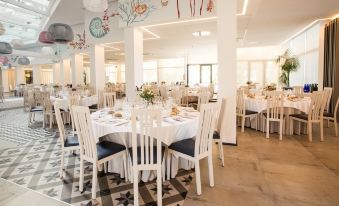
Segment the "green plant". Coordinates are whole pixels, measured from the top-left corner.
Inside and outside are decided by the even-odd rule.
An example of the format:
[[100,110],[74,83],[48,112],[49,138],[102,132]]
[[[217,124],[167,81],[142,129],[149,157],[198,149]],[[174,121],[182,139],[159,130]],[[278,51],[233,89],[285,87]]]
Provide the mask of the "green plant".
[[291,55],[290,50],[286,50],[283,55],[279,56],[276,60],[276,61],[281,67],[281,74],[279,78],[280,83],[288,87],[290,87],[290,73],[293,72],[297,71],[298,68],[300,64],[299,63],[299,59],[296,57]]
[[155,96],[153,92],[154,91],[152,91],[149,89],[145,89],[140,93],[140,97],[147,101],[148,102],[152,102],[152,101]]

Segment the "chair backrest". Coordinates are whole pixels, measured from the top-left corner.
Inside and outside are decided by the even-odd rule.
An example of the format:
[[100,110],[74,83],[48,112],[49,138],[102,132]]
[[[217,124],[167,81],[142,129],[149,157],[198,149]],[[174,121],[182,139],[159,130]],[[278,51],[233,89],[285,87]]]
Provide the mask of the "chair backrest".
[[98,109],[100,109],[104,108],[104,91],[102,90],[98,90]]
[[304,97],[304,91],[302,86],[296,86],[292,87],[293,89],[293,94],[298,97]]
[[181,93],[181,104],[187,106],[188,106],[189,102],[189,87],[180,87],[179,90]]
[[339,98],[338,96],[337,100],[334,111],[334,118],[337,118],[337,114],[339,105]]
[[[161,111],[152,109],[136,109],[132,111],[131,119],[132,121],[132,135],[133,165],[151,165],[161,164],[161,141],[160,137],[161,133]],[[138,144],[140,147],[140,160],[141,158],[140,164],[138,163],[137,158],[138,155],[137,150]],[[154,148],[157,152],[157,158],[155,163],[154,156]],[[137,120],[139,120],[138,123],[138,129],[137,126]]]
[[[224,98],[222,98],[221,101],[220,108],[217,113],[216,131],[220,134],[221,130],[221,128],[225,112],[226,108],[227,100]],[[219,99],[218,101],[220,101]]]
[[283,119],[284,107],[284,93],[281,91],[275,91],[270,94],[270,97],[267,102],[267,119],[272,119],[276,120]]
[[167,100],[168,98],[167,90],[166,86],[160,86],[159,89],[160,95],[162,98],[162,100]]
[[43,101],[43,105],[42,103],[44,113],[52,113],[53,111],[53,105],[52,101],[48,98],[44,98]]
[[112,92],[108,93],[104,93],[104,107],[111,108],[115,107],[114,106],[115,101],[116,103],[116,94],[115,92]]
[[324,90],[324,91],[326,94],[326,100],[325,109],[328,113],[330,110],[330,104],[332,96],[333,88],[329,87],[325,87]]
[[74,105],[72,109],[73,111],[73,116],[78,136],[80,148],[80,154],[84,156],[84,158],[92,160],[97,160],[98,156],[97,155],[97,151],[96,144],[92,127],[92,123],[90,115],[90,112],[88,107]]
[[68,101],[68,107],[70,111],[71,118],[73,118],[72,115],[72,106],[75,105],[80,105],[80,96],[74,95],[76,96],[69,96]]
[[207,152],[212,151],[212,143],[215,124],[217,117],[218,109],[220,109],[219,103],[208,103],[210,104],[205,104],[201,105],[201,108],[199,122],[199,126],[196,137],[195,142],[195,157],[196,157],[200,154],[206,153]]
[[208,92],[202,92],[198,94],[198,101],[197,110],[200,111],[200,108],[202,104],[207,104],[209,102],[210,98],[210,93]]
[[171,92],[171,96],[175,101],[175,103],[179,105],[181,104],[182,92],[178,89],[173,89]]
[[54,105],[56,119],[60,135],[60,136],[62,143],[62,148],[64,145],[65,140],[66,142],[65,130],[63,121],[61,115],[60,104],[59,102],[55,102]]
[[240,86],[239,90],[242,90],[244,94],[248,94],[249,92],[249,86]]
[[244,95],[245,95],[243,90],[239,89],[238,91],[237,89],[236,104],[236,114],[239,115],[245,115],[246,112],[245,107],[245,100]]
[[326,98],[326,94],[325,92],[317,91],[318,92],[313,92],[311,95],[311,103],[310,108],[308,114],[308,120],[317,121],[319,121],[323,116],[324,109],[326,104],[326,101],[324,101],[325,96]]

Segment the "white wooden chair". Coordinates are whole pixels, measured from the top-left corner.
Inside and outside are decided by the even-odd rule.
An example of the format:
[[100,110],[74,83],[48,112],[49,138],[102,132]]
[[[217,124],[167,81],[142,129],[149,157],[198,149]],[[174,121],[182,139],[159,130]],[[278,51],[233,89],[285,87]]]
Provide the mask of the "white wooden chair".
[[208,92],[202,92],[198,94],[198,98],[197,109],[199,112],[200,110],[201,105],[209,103],[210,97],[210,93]]
[[[162,205],[162,176],[164,177],[165,168],[162,169],[162,161],[164,157],[165,147],[162,146],[161,135],[161,123],[162,123],[160,110],[142,109],[132,110],[131,121],[132,119],[132,148],[128,149],[131,159],[133,180],[134,196],[134,205],[139,205],[138,195],[139,171],[156,171],[157,177],[157,205]],[[138,122],[138,130],[137,127],[137,120]]]
[[246,118],[255,118],[255,123],[256,129],[257,131],[258,123],[258,112],[247,110],[246,109],[245,103],[244,92],[243,90],[239,90],[237,91],[236,102],[236,113],[237,117],[240,117],[241,121],[241,130],[242,134],[244,132],[245,122]]
[[80,96],[76,95],[72,96],[69,96],[68,101],[68,106],[70,114],[71,122],[72,126],[72,130],[74,133],[75,129],[75,126],[73,117],[72,112],[72,107],[75,105],[80,105]]
[[220,135],[221,133],[221,127],[223,120],[224,115],[226,108],[226,104],[227,102],[225,98],[222,98],[221,100],[220,109],[218,109],[217,116],[216,126],[216,130],[214,132],[213,136],[213,140],[217,142],[218,143],[219,157],[220,158],[222,162],[222,166],[224,167],[224,158],[223,143]]
[[123,165],[125,172],[125,177],[127,176],[126,173],[127,170],[126,165],[126,147],[122,145],[112,142],[107,141],[103,141],[96,143],[93,131],[89,108],[80,106],[73,106],[73,116],[75,123],[79,141],[80,147],[80,175],[79,190],[83,192],[84,176],[84,160],[93,164],[92,194],[92,199],[96,199],[97,185],[97,170],[99,165],[104,164],[118,157],[123,157]]
[[115,92],[111,92],[109,93],[105,93],[103,94],[104,100],[104,107],[107,108],[113,108],[114,106],[115,101],[116,103],[116,94]]
[[292,87],[293,90],[292,91],[295,96],[300,97],[304,97],[304,93],[303,88],[302,86],[296,86]]
[[[212,147],[213,135],[215,126],[215,122],[217,117],[218,108],[220,108],[218,103],[209,103],[201,106],[201,109],[199,121],[199,126],[196,137],[182,140],[172,144],[168,147],[167,164],[167,168],[169,174],[170,166],[170,160],[172,155],[183,158],[190,161],[194,162],[195,166],[196,183],[197,193],[199,195],[201,195],[201,184],[200,169],[200,165],[199,161],[204,158],[208,157],[208,165],[210,186],[213,187],[214,185],[213,165],[212,160]],[[167,178],[169,179],[169,175],[168,173]]]
[[182,93],[183,92],[178,89],[173,89],[171,92],[171,96],[174,100],[174,101],[177,105],[181,105]]
[[187,87],[180,87],[179,90],[181,93],[181,106],[185,107],[189,107],[189,88]]
[[298,122],[298,133],[300,136],[300,126],[301,122],[306,123],[308,128],[308,137],[310,142],[312,142],[312,129],[313,123],[319,123],[320,125],[320,135],[321,141],[324,141],[323,132],[323,116],[324,110],[326,103],[326,93],[324,92],[313,92],[311,95],[311,103],[310,108],[308,112],[308,114],[294,114],[290,115],[290,129],[291,129],[290,133],[293,133],[293,122],[296,121]]
[[330,104],[332,96],[333,88],[329,87],[324,87],[324,91],[326,95],[326,100],[325,111],[328,112],[330,111]]
[[55,102],[54,105],[55,114],[58,127],[59,131],[60,138],[61,142],[61,152],[62,150],[61,157],[61,164],[60,173],[60,178],[63,178],[64,162],[64,155],[66,151],[72,152],[80,149],[78,138],[76,135],[67,137],[65,131],[64,124],[62,119],[60,106],[58,102]]
[[263,115],[266,119],[266,138],[269,138],[270,128],[270,122],[278,122],[279,124],[279,139],[282,140],[282,137],[284,125],[284,94],[285,93],[276,91],[274,92],[273,92],[270,98],[270,99],[267,100],[267,106],[266,113],[263,114]]
[[335,135],[338,136],[338,132],[337,119],[337,115],[339,104],[339,96],[335,105],[335,108],[333,113],[325,112],[323,118],[328,121],[328,127],[329,125],[329,121],[333,121],[334,125]]
[[160,95],[163,101],[166,101],[168,98],[167,90],[166,86],[160,86],[159,89]]
[[51,129],[54,121],[55,112],[53,108],[53,105],[50,99],[44,99],[43,108],[43,128],[45,128],[46,116],[49,120],[50,127]]

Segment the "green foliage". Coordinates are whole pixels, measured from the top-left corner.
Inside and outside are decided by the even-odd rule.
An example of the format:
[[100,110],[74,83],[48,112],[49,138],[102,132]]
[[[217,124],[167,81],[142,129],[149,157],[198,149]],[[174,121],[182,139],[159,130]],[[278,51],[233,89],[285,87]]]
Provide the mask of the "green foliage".
[[281,67],[281,72],[282,72],[279,78],[280,83],[288,87],[290,86],[290,73],[293,72],[297,71],[298,68],[300,64],[299,63],[299,59],[296,57],[291,55],[290,51],[286,49],[285,53],[277,58],[276,61]]

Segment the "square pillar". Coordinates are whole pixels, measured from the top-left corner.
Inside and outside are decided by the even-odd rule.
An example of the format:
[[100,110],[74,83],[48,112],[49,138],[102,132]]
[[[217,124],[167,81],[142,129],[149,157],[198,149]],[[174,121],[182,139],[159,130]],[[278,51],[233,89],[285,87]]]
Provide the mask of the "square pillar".
[[25,84],[25,76],[24,67],[22,66],[18,66],[20,67],[16,67],[16,84]]
[[71,64],[72,81],[72,85],[76,86],[77,85],[82,85],[84,84],[83,77],[84,68],[83,67],[83,56],[78,54],[73,54],[75,55],[72,55],[70,64]]
[[220,133],[223,143],[235,144],[237,143],[236,134],[236,72],[237,69],[236,64],[236,56],[237,44],[236,40],[237,36],[237,18],[236,14],[237,6],[237,0],[228,0],[226,1],[222,0],[218,1],[217,10],[218,17],[217,22],[217,36],[218,58],[218,89],[219,87],[218,96],[221,98],[227,98],[226,109],[224,115]]
[[60,79],[61,79],[60,75],[61,77],[60,68],[60,63],[55,63],[53,66],[53,84],[59,84],[61,83]]
[[33,65],[33,84],[36,84],[37,85],[41,83],[40,78],[40,66],[38,65]]
[[129,101],[134,101],[136,97],[136,86],[140,87],[143,82],[143,33],[140,29],[136,28],[126,28],[124,32],[125,44],[125,71],[126,79],[125,77],[126,85],[126,96]]
[[104,90],[106,80],[105,61],[105,54],[104,47],[98,45],[94,45],[89,48],[90,64],[90,84],[94,89],[96,91],[100,90]]
[[65,59],[62,61],[63,63],[62,62],[63,66],[63,73],[60,75],[63,75],[63,85],[70,84],[72,82],[71,79],[71,65],[70,61],[71,63],[70,59]]

